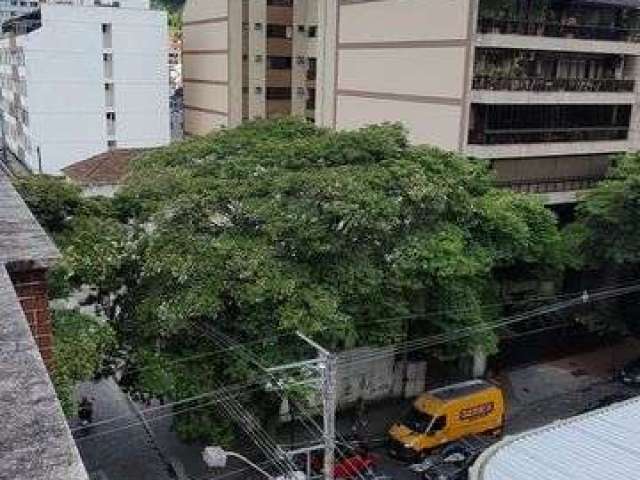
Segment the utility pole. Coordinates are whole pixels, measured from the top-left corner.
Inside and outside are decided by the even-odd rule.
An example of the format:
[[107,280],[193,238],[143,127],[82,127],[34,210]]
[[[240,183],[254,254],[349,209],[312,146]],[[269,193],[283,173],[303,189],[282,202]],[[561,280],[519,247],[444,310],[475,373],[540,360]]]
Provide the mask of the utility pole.
[[336,424],[336,397],[337,375],[337,356],[301,333],[297,332],[299,337],[318,351],[320,359],[320,369],[322,377],[322,391],[324,439],[325,450],[324,457],[324,480],[334,480],[335,450]]

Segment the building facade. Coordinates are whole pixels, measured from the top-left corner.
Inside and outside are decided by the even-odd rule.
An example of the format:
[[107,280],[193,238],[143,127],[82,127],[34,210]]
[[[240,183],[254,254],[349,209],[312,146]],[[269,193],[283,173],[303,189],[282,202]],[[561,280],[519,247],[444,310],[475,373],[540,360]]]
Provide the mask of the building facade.
[[315,83],[319,33],[318,0],[189,0],[186,4],[183,19],[183,66],[185,134],[203,134],[218,126],[236,125],[247,119],[269,118],[292,115],[315,119]]
[[[640,3],[636,0],[497,1],[479,0],[322,0],[317,2],[248,0],[241,9],[241,2],[189,0],[185,34],[185,76],[195,82],[185,82],[187,132],[199,134],[218,125],[234,125],[246,118],[269,117],[271,112],[288,112],[314,119],[321,126],[348,129],[385,121],[401,121],[409,129],[411,139],[492,161],[499,184],[520,190],[541,193],[574,192],[590,187],[604,175],[613,155],[640,148]],[[267,90],[275,85],[274,64],[287,67],[276,77],[292,87],[283,109],[268,105],[277,92]],[[290,35],[291,64],[278,58],[274,33]],[[549,195],[550,202],[572,201],[573,194]],[[298,100],[305,98],[308,109],[300,110]],[[217,6],[206,11],[205,4]]]
[[166,12],[150,11],[148,0],[95,1],[75,0],[74,2],[44,3],[32,12],[4,23],[4,37],[0,42],[0,77],[3,137],[6,145],[5,154],[16,158],[33,171],[57,174],[67,165],[115,148],[140,148],[164,145],[170,141],[169,91]]

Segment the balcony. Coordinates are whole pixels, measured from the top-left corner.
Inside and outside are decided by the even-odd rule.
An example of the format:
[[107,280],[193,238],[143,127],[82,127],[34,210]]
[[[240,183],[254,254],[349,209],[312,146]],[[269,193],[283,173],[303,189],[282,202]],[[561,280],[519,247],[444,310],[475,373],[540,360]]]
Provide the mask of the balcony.
[[507,77],[500,77],[485,75],[475,75],[473,81],[473,90],[510,91],[549,92],[613,92],[617,93],[624,92],[633,92],[635,87],[635,81],[624,79],[597,79],[575,78],[558,78],[524,77],[515,78]]
[[640,42],[640,29],[600,25],[579,25],[567,23],[558,23],[543,21],[514,20],[485,17],[478,20],[478,33],[487,34],[517,35],[526,36],[549,37],[573,39],[630,42],[636,43]]
[[556,178],[542,178],[515,180],[500,180],[496,181],[496,187],[501,188],[510,189],[520,193],[541,194],[563,192],[573,192],[587,190],[595,187],[598,183],[604,179],[604,175],[592,175],[590,176],[562,177]]
[[612,127],[585,127],[551,128],[507,129],[486,129],[482,131],[470,131],[469,144],[490,145],[525,144],[536,143],[571,142],[627,140],[629,126],[614,126]]

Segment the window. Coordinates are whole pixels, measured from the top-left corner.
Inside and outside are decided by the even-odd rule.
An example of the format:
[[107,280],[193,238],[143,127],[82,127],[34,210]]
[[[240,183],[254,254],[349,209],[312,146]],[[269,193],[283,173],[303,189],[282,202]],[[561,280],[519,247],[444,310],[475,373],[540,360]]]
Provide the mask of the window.
[[314,88],[310,88],[309,90],[308,88],[308,97],[306,103],[306,109],[309,110],[315,110],[316,104],[316,91]]
[[290,70],[292,66],[292,57],[272,56],[268,56],[268,68],[272,69],[281,70]]
[[317,59],[315,58],[309,58],[309,64],[307,72],[307,79],[310,80],[316,80],[317,76]]
[[254,25],[254,29],[257,31],[261,31],[262,29],[262,23],[260,22],[256,22]]
[[318,29],[318,27],[316,26],[310,26],[308,30],[308,36],[309,38],[313,38],[317,37]]
[[256,86],[255,89],[255,93],[259,95],[261,95],[263,91],[263,90],[262,86]]
[[116,116],[115,112],[108,112],[106,115],[107,120],[114,121],[116,120]]
[[290,27],[283,25],[277,25],[269,24],[267,27],[267,32],[266,34],[268,38],[291,38],[291,33]]
[[269,100],[286,100],[291,98],[291,87],[268,87],[266,97]]
[[446,426],[446,416],[440,416],[435,419],[435,420],[429,431],[431,433],[436,433],[442,431]]
[[298,25],[297,30],[298,28],[298,32],[303,33],[307,30],[306,29],[305,25]]
[[432,416],[420,411],[413,407],[410,412],[404,417],[403,424],[411,430],[415,432],[425,432],[433,420]]
[[108,140],[107,142],[107,146],[109,150],[112,150],[117,148],[117,141],[115,140]]
[[306,92],[304,87],[297,87],[297,94],[299,97],[303,97],[304,96]]
[[261,63],[263,59],[263,56],[260,54],[256,55],[255,56],[255,62],[257,63]]
[[267,0],[267,5],[274,6],[292,7],[293,5],[293,0]]

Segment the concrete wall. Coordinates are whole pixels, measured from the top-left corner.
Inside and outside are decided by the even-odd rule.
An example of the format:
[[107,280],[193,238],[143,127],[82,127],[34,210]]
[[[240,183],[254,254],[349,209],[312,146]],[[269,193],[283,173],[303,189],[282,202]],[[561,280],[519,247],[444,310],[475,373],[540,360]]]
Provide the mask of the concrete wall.
[[342,0],[337,17],[337,75],[335,123],[336,128],[354,128],[381,121],[400,121],[409,129],[411,140],[417,143],[428,143],[452,150],[459,150],[463,141],[461,130],[464,124],[469,57],[471,53],[471,0],[394,0],[364,1]]
[[[267,17],[267,7],[266,0],[249,0],[248,15],[248,104],[249,119],[264,118],[267,116],[266,105],[266,84],[267,46],[266,39]],[[255,26],[261,25],[260,30]],[[261,60],[257,60],[258,56]]]
[[[186,134],[198,135],[205,134],[214,129],[229,124],[229,111],[230,79],[236,72],[229,69],[230,47],[230,33],[233,28],[230,24],[230,19],[234,16],[229,7],[229,0],[188,0],[185,6],[183,16],[183,72],[184,94],[184,130]],[[237,14],[235,6],[233,10]]]
[[[389,355],[389,350],[382,348],[360,348],[339,354],[339,362],[345,362],[354,361],[354,364],[338,368],[337,380],[337,402],[340,407],[351,405],[360,400],[372,401],[390,398],[412,398],[425,391],[427,367],[426,362],[406,362],[395,359],[395,355]],[[374,360],[358,363],[357,359],[363,355],[369,356],[378,353],[384,355]]]
[[[33,145],[26,159],[35,170],[38,166],[37,149],[40,151],[44,173],[58,173],[63,167],[107,150],[105,87],[105,76],[103,68],[103,52],[108,51],[113,55],[113,83],[115,91],[116,139],[118,147],[131,148],[151,147],[167,144],[170,139],[168,71],[166,46],[167,30],[165,13],[161,12],[130,9],[83,7],[63,5],[44,5],[42,9],[42,28],[21,39],[25,54],[25,74],[28,92],[25,102],[30,118],[28,127]],[[102,25],[106,23],[112,25],[112,48],[104,50],[102,40]]]

